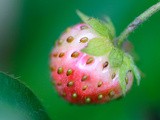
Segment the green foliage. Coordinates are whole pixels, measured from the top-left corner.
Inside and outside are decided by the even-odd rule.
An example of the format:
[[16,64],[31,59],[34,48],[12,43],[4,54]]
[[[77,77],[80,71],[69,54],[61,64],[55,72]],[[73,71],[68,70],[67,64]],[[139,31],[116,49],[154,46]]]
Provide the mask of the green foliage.
[[126,83],[125,79],[128,71],[129,70],[129,66],[127,66],[125,62],[121,65],[121,66],[119,70],[119,82],[122,89],[122,92],[124,96],[126,92]]
[[98,34],[111,40],[113,39],[115,34],[114,35],[115,31],[114,33],[114,28],[112,22],[110,20],[106,20],[108,21],[106,22],[101,21],[101,20],[86,16],[86,15],[79,11],[77,11],[77,13],[82,20],[87,24],[92,27],[94,31],[98,33]]
[[136,65],[132,64],[133,66],[132,65],[132,70],[134,74],[137,81],[137,84],[140,85],[141,76],[140,72],[137,67]]
[[137,84],[139,85],[140,81],[141,78],[140,73],[136,65],[134,64],[133,59],[130,55],[126,54],[124,54],[123,59],[123,61],[121,67],[119,69],[119,74],[120,80],[119,80],[124,96],[126,92],[126,81],[125,81],[127,73],[131,70],[133,73],[133,74],[137,80]]
[[101,38],[103,37],[99,38],[95,38],[89,41],[88,46],[82,50],[84,52],[91,55],[97,56],[101,56],[107,54],[112,48],[112,43],[108,40],[105,38]]
[[110,53],[109,56],[109,61],[110,65],[112,68],[113,69],[119,70],[119,82],[122,89],[123,95],[125,95],[126,91],[126,83],[125,79],[128,71],[129,71],[130,67],[130,62],[123,52],[122,50],[121,52],[121,50],[117,48],[113,48]]
[[110,18],[111,17],[106,16],[104,17],[105,21],[105,24],[109,30],[108,32],[109,32],[111,39],[113,39],[116,35],[116,31],[113,23]]
[[1,119],[10,120],[50,120],[48,116],[44,110],[40,102],[30,89],[23,84],[21,83],[17,80],[5,74],[0,72],[0,117]]
[[115,68],[116,67],[120,67],[122,65],[123,59],[123,52],[117,48],[114,47],[111,51],[109,55],[109,62],[111,66],[111,67]]
[[126,79],[125,81],[128,72],[131,70],[132,70],[131,65],[132,64],[130,60],[126,54],[123,54],[123,61],[119,69],[119,78],[120,78],[119,80],[122,90],[124,96],[126,92]]
[[110,65],[112,68],[113,69],[119,70],[119,82],[122,89],[123,94],[125,95],[126,91],[126,79],[125,81],[127,73],[131,70],[132,71],[134,75],[137,80],[137,84],[139,85],[140,81],[141,78],[140,73],[136,65],[134,64],[133,59],[130,55],[126,54],[122,51],[117,48],[113,48],[110,53],[109,56],[109,61]]
[[138,86],[140,84],[141,76],[140,71],[139,71],[137,66],[135,64],[132,57],[130,56],[129,56],[131,63],[131,67],[135,77],[137,81]]

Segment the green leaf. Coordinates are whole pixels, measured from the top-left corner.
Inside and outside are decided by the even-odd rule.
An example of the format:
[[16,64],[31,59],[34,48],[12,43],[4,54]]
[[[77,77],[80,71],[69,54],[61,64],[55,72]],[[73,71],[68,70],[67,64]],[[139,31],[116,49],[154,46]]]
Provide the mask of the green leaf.
[[109,56],[109,62],[111,66],[111,67],[115,68],[116,67],[120,67],[122,65],[123,59],[123,51],[122,51],[117,48],[113,48],[110,53]]
[[109,33],[112,39],[116,36],[115,28],[113,23],[109,17],[107,16],[104,17],[105,21],[105,24],[109,30]]
[[126,75],[129,69],[127,65],[124,63],[123,63],[120,68],[119,71],[119,82],[122,89],[122,90],[123,95],[125,95],[126,91],[126,80],[125,82]]
[[82,13],[82,12],[78,10],[76,11],[78,15],[82,20],[82,21],[86,23],[88,21],[90,20],[88,19],[92,18]]
[[0,118],[4,120],[4,119],[7,120],[50,120],[50,119],[42,106],[40,102],[30,89],[23,84],[19,81],[1,72],[0,73]]
[[81,12],[77,10],[77,13],[82,20],[87,24],[92,27],[94,31],[98,33],[98,34],[111,40],[112,40],[114,36],[111,35],[113,35],[113,31],[112,30],[114,29],[111,28],[110,30],[111,25],[110,27],[108,22],[106,25],[106,23],[100,20],[90,17],[89,17]]
[[112,43],[108,40],[105,38],[94,38],[93,40],[92,38],[89,42],[87,47],[83,49],[82,48],[82,52],[84,52],[91,55],[96,56],[101,56],[107,54],[112,48]]
[[132,70],[134,74],[137,81],[137,84],[140,85],[141,75],[137,67],[138,66],[132,65]]
[[140,85],[141,76],[140,72],[138,68],[135,64],[132,57],[130,55],[131,66],[133,73],[137,81],[137,84]]
[[126,76],[129,70],[131,70],[131,63],[132,65],[130,58],[129,59],[128,54],[124,54],[123,58],[123,62],[119,70],[119,76],[120,80],[119,78],[120,85],[122,89],[123,95],[125,95],[126,91]]
[[125,95],[126,89],[126,85],[125,78],[127,74],[128,71],[131,70],[132,70],[134,75],[137,80],[137,83],[139,86],[140,82],[141,76],[139,71],[137,67],[134,63],[133,59],[130,55],[126,54],[124,54],[124,57],[123,62],[119,70],[119,74],[120,78],[119,81],[124,95]]

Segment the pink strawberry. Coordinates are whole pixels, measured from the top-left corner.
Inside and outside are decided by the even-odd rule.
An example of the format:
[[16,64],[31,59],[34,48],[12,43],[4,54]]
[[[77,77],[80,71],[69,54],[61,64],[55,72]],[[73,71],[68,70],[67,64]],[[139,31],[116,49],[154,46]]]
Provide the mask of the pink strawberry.
[[81,13],[77,13],[81,16],[85,23],[79,24],[67,29],[65,33],[60,37],[52,51],[50,67],[51,67],[51,75],[55,84],[56,89],[60,95],[64,97],[68,101],[72,103],[80,104],[91,103],[103,103],[119,97],[123,95],[131,88],[133,80],[133,72],[138,73],[136,67],[133,62],[132,58],[126,53],[125,53],[114,45],[113,42],[114,34],[113,27],[110,22],[108,23],[104,23],[93,18],[89,19]]

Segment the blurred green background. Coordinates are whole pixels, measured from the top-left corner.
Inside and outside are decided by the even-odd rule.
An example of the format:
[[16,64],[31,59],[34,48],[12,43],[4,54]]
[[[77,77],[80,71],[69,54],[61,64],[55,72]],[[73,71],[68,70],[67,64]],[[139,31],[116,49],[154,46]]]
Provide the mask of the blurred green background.
[[144,78],[142,78],[141,85],[137,86],[135,81],[132,90],[126,96],[125,98],[113,101],[109,103],[98,105],[78,106],[69,104],[58,96],[51,84],[49,65],[49,55],[55,41],[66,28],[80,22],[81,21],[75,12],[78,9],[91,16],[102,18],[104,14],[110,16],[116,28],[117,35],[137,16],[149,7],[159,1],[157,0],[1,0],[0,3],[0,70],[12,74],[26,83],[36,94],[53,120],[62,120],[66,119],[75,120],[84,120],[89,119],[96,120],[100,119],[121,120],[160,120],[160,72],[160,12],[156,14],[133,33],[128,39],[132,42],[139,57],[139,61],[135,61],[144,74]]

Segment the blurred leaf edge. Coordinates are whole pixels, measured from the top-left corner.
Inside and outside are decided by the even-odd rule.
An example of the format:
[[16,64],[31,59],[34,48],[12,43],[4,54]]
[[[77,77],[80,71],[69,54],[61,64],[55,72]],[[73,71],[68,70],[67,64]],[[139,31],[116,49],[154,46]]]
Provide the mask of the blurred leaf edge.
[[[6,111],[7,115],[6,113],[5,119],[9,120],[12,119],[12,120],[15,118],[11,115],[9,115],[8,111],[12,110],[11,114],[12,113],[16,111],[18,113],[14,115],[16,120],[18,116],[18,119],[29,120],[27,119],[34,120],[50,120],[49,116],[48,115],[45,110],[40,101],[31,89],[22,82],[19,80],[10,75],[5,74],[7,73],[1,72],[0,73],[0,106],[4,106],[2,107],[0,107],[0,112],[7,110]],[[0,114],[0,119],[2,116],[2,114]],[[12,116],[12,118],[9,117]]]

